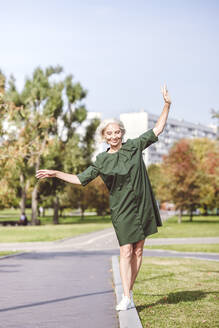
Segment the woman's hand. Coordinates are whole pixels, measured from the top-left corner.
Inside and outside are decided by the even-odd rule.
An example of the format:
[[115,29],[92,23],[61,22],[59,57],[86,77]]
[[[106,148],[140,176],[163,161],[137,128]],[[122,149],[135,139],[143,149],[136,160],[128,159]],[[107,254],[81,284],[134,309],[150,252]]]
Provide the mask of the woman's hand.
[[165,102],[166,103],[170,105],[171,104],[171,100],[169,95],[168,92],[166,85],[165,83],[163,87],[161,87],[161,91]]
[[54,170],[50,170],[44,169],[46,170],[39,170],[37,171],[35,176],[37,176],[35,177],[41,179],[44,178],[51,178],[56,177],[56,172],[58,172]]

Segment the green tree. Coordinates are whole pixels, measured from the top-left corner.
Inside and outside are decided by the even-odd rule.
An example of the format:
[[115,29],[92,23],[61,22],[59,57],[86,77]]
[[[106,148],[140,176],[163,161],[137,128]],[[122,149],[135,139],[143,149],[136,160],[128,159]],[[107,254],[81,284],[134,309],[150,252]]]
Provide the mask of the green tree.
[[98,215],[105,215],[109,210],[109,193],[105,185],[100,177],[97,177],[85,187],[78,185],[66,185],[66,194],[69,206],[73,208],[80,208],[81,214],[81,218],[84,219],[84,213],[86,209],[95,209]]
[[88,191],[90,194],[90,206],[95,209],[98,215],[105,215],[110,212],[109,207],[109,192],[106,186],[100,177],[98,177],[92,181],[89,185],[89,187]]
[[[22,91],[18,93],[13,76],[8,82],[8,90],[4,97],[4,102],[10,104],[7,109],[7,118],[10,122],[11,126],[15,127],[13,133],[7,136],[11,151],[10,154],[6,154],[6,147],[3,147],[1,155],[7,157],[7,161],[13,163],[19,177],[23,208],[25,207],[27,183],[32,190],[32,224],[37,223],[37,211],[39,196],[39,186],[34,177],[36,170],[43,166],[48,164],[47,168],[50,168],[50,163],[53,168],[62,170],[64,166],[69,168],[69,158],[75,151],[78,155],[77,160],[73,163],[71,161],[73,171],[78,167],[85,167],[85,161],[81,160],[83,154],[78,154],[77,150],[80,145],[75,145],[74,149],[70,149],[70,145],[74,143],[77,128],[85,119],[87,114],[86,109],[82,102],[86,95],[86,91],[81,87],[80,83],[73,83],[71,74],[63,80],[57,78],[62,72],[62,68],[58,66],[56,67],[49,67],[44,70],[40,68],[35,69],[31,78],[27,79]],[[52,190],[55,198],[54,207],[54,221],[57,222],[58,193],[63,190],[63,183],[57,180],[53,182]]]

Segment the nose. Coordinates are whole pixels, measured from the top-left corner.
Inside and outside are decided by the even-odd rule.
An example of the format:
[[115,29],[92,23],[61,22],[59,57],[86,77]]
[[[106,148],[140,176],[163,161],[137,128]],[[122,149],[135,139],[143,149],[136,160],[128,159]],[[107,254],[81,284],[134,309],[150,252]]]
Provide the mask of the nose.
[[113,132],[112,135],[113,138],[118,137],[118,132]]

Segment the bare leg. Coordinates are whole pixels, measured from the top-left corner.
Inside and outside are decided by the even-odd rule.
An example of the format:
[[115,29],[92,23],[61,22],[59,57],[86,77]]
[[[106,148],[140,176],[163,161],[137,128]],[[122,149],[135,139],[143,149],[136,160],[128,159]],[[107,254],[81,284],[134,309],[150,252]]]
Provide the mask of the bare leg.
[[129,293],[131,285],[132,274],[131,269],[131,263],[133,252],[133,245],[131,244],[126,244],[128,245],[120,246],[120,274],[121,276],[124,293],[124,295],[130,297],[130,293]]
[[142,240],[134,244],[133,245],[133,253],[131,261],[131,270],[132,274],[131,279],[130,290],[132,290],[137,276],[140,268],[141,267],[143,250],[145,240]]

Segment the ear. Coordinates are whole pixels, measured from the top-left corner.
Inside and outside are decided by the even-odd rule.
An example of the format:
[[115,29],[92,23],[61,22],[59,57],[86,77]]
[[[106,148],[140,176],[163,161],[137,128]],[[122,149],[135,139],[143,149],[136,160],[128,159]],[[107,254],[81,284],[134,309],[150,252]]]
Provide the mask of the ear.
[[106,142],[107,143],[106,139],[104,135],[104,129],[101,134],[101,136],[102,142]]

